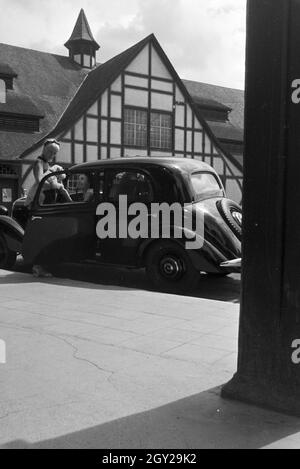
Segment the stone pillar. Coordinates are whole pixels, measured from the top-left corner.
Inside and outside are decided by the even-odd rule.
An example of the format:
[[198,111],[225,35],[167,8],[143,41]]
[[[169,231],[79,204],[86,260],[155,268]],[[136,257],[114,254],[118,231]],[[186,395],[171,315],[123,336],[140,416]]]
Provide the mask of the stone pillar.
[[300,359],[300,260],[300,0],[248,0],[246,80],[246,93],[243,225],[244,233],[241,306],[238,370],[232,381],[223,388],[223,396],[273,408],[277,410],[300,415]]

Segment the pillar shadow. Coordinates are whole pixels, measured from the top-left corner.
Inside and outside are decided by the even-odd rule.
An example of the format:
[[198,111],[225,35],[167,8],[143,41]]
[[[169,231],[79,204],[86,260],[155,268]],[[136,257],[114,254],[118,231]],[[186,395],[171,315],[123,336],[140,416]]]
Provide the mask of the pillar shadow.
[[[51,439],[34,443],[23,441],[13,441],[1,447],[8,449],[107,449],[191,449],[258,449],[274,444],[280,447],[300,447],[300,420],[273,412],[235,402],[223,400],[220,396],[220,388],[215,388],[190,397],[173,402],[164,406],[68,434]],[[290,440],[285,442],[281,441],[286,438]]]

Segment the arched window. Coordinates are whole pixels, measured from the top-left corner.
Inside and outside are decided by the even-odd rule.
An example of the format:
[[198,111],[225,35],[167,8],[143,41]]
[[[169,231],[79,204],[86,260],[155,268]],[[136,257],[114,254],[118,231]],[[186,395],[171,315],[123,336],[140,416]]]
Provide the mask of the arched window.
[[4,80],[0,79],[0,103],[6,103],[6,84]]

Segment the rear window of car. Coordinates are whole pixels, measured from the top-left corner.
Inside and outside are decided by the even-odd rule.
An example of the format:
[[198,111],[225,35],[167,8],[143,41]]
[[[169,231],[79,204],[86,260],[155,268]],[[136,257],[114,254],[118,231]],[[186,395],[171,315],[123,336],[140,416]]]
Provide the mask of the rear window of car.
[[223,196],[223,189],[219,181],[216,176],[212,173],[208,172],[199,172],[191,174],[191,182],[194,193],[195,201],[198,201],[202,199],[212,197],[219,196]]

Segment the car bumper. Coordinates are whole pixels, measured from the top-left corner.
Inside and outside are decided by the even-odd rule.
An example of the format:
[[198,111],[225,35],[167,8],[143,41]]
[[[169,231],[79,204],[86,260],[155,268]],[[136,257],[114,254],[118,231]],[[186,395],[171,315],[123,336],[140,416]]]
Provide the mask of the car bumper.
[[230,261],[222,262],[219,266],[223,269],[229,270],[233,273],[240,273],[241,271],[241,266],[242,260],[240,257],[239,259],[235,259]]

